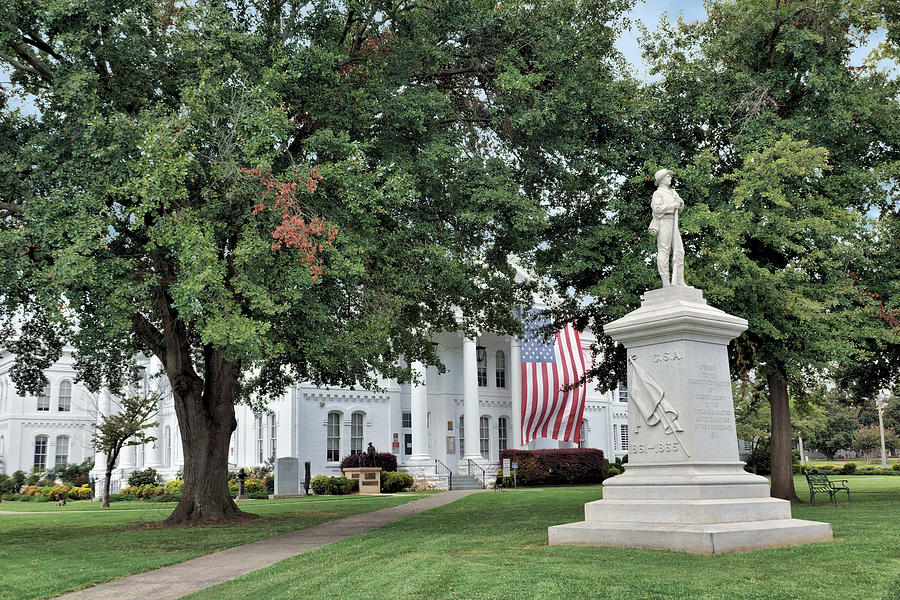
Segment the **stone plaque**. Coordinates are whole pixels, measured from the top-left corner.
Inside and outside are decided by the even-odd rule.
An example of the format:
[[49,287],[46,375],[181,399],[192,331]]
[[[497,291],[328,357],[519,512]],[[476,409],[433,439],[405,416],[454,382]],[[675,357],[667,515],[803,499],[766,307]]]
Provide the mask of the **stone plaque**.
[[274,481],[275,488],[274,495],[295,495],[299,494],[299,460],[294,457],[283,457],[276,459]]

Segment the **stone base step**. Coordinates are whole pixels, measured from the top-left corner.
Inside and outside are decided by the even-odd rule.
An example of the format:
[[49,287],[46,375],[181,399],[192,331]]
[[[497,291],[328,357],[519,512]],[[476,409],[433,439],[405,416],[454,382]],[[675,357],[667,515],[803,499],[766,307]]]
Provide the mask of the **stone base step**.
[[776,520],[718,523],[685,524],[673,523],[612,523],[585,521],[548,527],[550,545],[572,545],[630,547],[670,550],[709,554],[746,551],[828,541],[833,539],[831,524],[795,519],[777,519]]
[[452,477],[452,489],[455,490],[484,489],[485,486],[477,479],[468,475],[454,474]]
[[748,498],[689,500],[652,500],[632,501],[603,499],[585,504],[585,520],[591,522],[616,523],[726,523],[752,521],[765,521],[791,519],[790,502],[768,497],[770,498]]

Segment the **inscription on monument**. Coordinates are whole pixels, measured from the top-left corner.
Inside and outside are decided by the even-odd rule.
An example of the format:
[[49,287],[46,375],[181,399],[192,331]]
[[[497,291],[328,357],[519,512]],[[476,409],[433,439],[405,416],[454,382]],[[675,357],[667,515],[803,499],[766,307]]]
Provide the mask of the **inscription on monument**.
[[694,407],[692,411],[693,421],[693,429],[709,431],[712,437],[718,437],[718,431],[730,431],[734,429],[734,424],[731,406],[731,380],[722,376],[721,371],[716,365],[708,364],[700,364],[697,376],[687,379],[690,384],[702,388],[694,393],[695,400],[702,401],[702,405]]

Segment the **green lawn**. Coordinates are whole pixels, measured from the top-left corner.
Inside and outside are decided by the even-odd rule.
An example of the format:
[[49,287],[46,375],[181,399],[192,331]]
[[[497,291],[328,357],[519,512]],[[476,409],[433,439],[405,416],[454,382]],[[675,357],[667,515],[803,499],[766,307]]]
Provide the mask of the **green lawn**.
[[[301,598],[489,598],[494,599],[551,598],[670,599],[731,599],[900,600],[900,477],[848,477],[852,493],[851,503],[794,506],[794,517],[833,523],[835,542],[735,554],[711,556],[672,552],[613,548],[548,547],[547,526],[583,519],[583,503],[600,498],[600,487],[485,492],[296,557],[190,596],[193,600],[263,598],[270,600]],[[795,481],[801,497],[807,489],[802,476]]]
[[267,517],[244,525],[169,528],[158,527],[158,523],[170,514],[174,504],[131,502],[114,502],[110,510],[100,510],[98,503],[78,502],[60,508],[54,503],[2,502],[0,511],[14,510],[22,514],[0,516],[0,598],[20,600],[46,598],[101,582],[179,562],[205,554],[353,514],[396,505],[422,497],[421,493],[400,496],[320,498],[246,501],[239,504],[243,510]]

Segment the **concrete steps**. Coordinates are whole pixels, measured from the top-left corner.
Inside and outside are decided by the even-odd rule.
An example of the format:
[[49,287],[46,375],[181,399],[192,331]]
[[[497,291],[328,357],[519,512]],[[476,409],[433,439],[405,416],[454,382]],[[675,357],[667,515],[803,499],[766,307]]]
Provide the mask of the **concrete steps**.
[[469,490],[484,489],[485,487],[478,479],[464,474],[453,474],[452,479],[452,490]]

